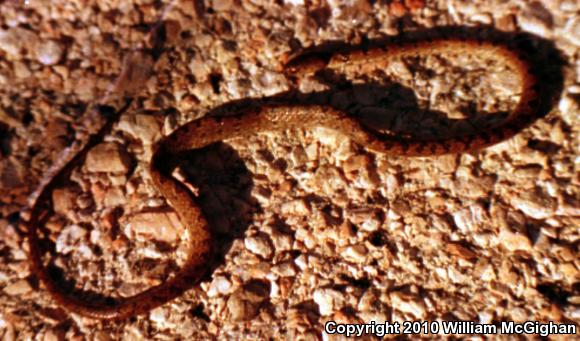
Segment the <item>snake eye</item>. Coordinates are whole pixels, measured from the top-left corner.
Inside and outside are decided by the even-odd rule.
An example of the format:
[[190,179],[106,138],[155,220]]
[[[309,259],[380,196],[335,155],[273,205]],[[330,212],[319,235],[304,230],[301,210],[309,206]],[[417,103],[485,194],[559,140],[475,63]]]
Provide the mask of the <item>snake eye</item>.
[[299,77],[313,74],[325,68],[327,65],[332,55],[328,53],[311,53],[307,54],[299,55],[291,59],[285,66],[285,73],[288,75],[299,76]]

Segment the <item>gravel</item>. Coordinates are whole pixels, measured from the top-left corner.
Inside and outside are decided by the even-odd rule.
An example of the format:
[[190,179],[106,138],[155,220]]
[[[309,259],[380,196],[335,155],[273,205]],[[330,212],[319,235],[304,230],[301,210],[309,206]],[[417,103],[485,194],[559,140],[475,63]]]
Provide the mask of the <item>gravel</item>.
[[[210,1],[111,1],[75,2],[7,1],[0,3],[0,293],[0,339],[82,339],[322,339],[325,321],[351,322],[460,319],[485,322],[535,320],[580,323],[578,235],[580,223],[579,131],[580,83],[579,7],[575,1],[457,1],[313,1],[214,0]],[[231,113],[233,101],[273,95],[293,89],[324,92],[315,99],[350,111],[372,126],[385,130],[405,131],[424,138],[477,129],[486,113],[513,111],[516,100],[512,74],[493,61],[464,56],[403,59],[367,76],[346,70],[351,87],[311,77],[296,86],[280,72],[286,59],[302,50],[332,41],[350,44],[449,25],[472,27],[490,25],[501,31],[528,32],[553,43],[567,62],[562,96],[549,115],[508,141],[482,151],[441,157],[407,158],[374,154],[341,135],[321,129],[262,134],[220,144],[185,156],[178,174],[194,192],[202,195],[201,205],[217,235],[217,258],[207,261],[212,273],[198,286],[148,314],[127,321],[104,323],[68,314],[52,300],[28,268],[26,234],[18,224],[18,213],[64,148],[92,131],[102,117],[89,115],[91,106],[111,93],[136,96],[119,122],[51,194],[54,213],[46,221],[46,260],[61,268],[65,276],[83,290],[113,296],[134,294],[167,279],[182,263],[188,237],[177,217],[151,185],[147,169],[154,142],[187,121],[204,116],[214,108]],[[156,61],[132,49],[146,46],[147,29],[163,17],[169,45]],[[291,101],[302,101],[307,95],[288,94]]]

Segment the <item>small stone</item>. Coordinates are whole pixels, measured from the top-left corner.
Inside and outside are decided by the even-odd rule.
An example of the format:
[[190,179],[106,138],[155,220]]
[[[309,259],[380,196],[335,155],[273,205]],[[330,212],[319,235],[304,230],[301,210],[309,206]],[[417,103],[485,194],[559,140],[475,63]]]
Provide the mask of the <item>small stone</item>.
[[280,264],[275,265],[272,269],[271,268],[272,272],[281,277],[292,277],[296,275],[296,270],[295,266],[293,262],[288,261]]
[[16,59],[20,59],[25,51],[27,47],[36,45],[38,41],[37,35],[32,31],[18,27],[14,27],[7,30],[0,30],[0,50],[2,50],[12,57]]
[[446,245],[446,251],[452,255],[460,257],[464,259],[469,260],[476,258],[477,255],[472,251],[466,247],[458,243],[452,242],[450,242],[450,243]]
[[184,228],[176,212],[172,211],[160,211],[156,212],[144,212],[136,214],[130,217],[127,223],[125,232],[128,236],[135,235],[141,236],[147,238],[152,238],[159,241],[170,243],[176,242],[184,232]]
[[32,75],[30,70],[27,64],[23,62],[21,62],[17,61],[13,63],[13,66],[15,78],[24,80],[28,78]]
[[405,0],[405,6],[411,10],[412,11],[416,11],[424,8],[426,4],[425,0]]
[[212,0],[211,2],[212,8],[216,11],[228,11],[233,10],[231,9],[236,6],[233,0]]
[[580,47],[580,16],[576,16],[569,19],[565,27],[566,34],[562,36],[566,37],[571,42],[575,45]]
[[241,288],[230,296],[227,302],[227,308],[231,318],[235,321],[246,321],[254,318],[257,314],[262,303],[267,297],[268,292],[259,288]]
[[567,263],[565,263],[559,264],[559,270],[570,283],[577,283],[577,282],[580,278],[580,273],[576,266],[571,262]]
[[357,263],[363,263],[365,260],[367,253],[368,255],[368,250],[364,245],[360,244],[359,245],[349,246],[345,249],[343,254],[346,259]]
[[75,208],[76,199],[79,193],[69,188],[56,188],[52,193],[53,209],[54,207],[55,212],[64,215],[66,215]]
[[297,199],[283,204],[281,208],[282,213],[286,214],[290,214],[302,216],[307,216],[311,214],[312,213],[310,205],[308,202],[302,199]]
[[500,232],[499,237],[499,241],[509,250],[513,252],[520,250],[529,251],[532,245],[530,240],[528,236],[522,233],[514,232],[504,227]]
[[154,116],[138,114],[136,115],[124,115],[119,124],[119,129],[126,132],[139,140],[146,145],[150,145],[161,137],[161,124]]
[[447,270],[447,277],[454,283],[463,283],[465,282],[467,277],[454,267],[450,266]]
[[18,119],[9,114],[1,108],[0,109],[0,123],[3,123],[13,128],[18,128],[23,127],[23,126],[22,122]]
[[486,221],[487,218],[485,209],[479,204],[475,204],[467,208],[462,209],[453,213],[452,214],[455,225],[464,233],[468,233],[470,231],[475,231],[478,225]]
[[479,13],[474,15],[469,19],[473,22],[487,25],[488,25],[492,24],[493,20],[492,16],[488,13]]
[[545,219],[553,216],[556,209],[557,204],[555,200],[551,198],[541,191],[534,191],[530,192],[523,192],[516,196],[512,197],[511,204],[516,208],[520,210],[527,215],[535,219]]
[[553,19],[550,13],[540,2],[536,1],[528,4],[526,6],[521,12],[518,17],[519,24],[524,30],[546,38],[550,37],[553,23]]
[[244,243],[246,248],[253,253],[261,256],[266,259],[270,258],[274,252],[270,240],[266,237],[262,235],[256,235],[258,236],[249,237],[245,239]]
[[211,283],[207,292],[208,296],[210,297],[214,297],[220,295],[228,294],[231,290],[233,286],[232,282],[227,278],[223,276],[216,276]]
[[172,325],[174,324],[169,322],[170,317],[170,313],[167,308],[162,306],[157,308],[150,311],[149,315],[150,319],[156,323],[158,327],[162,329],[166,328],[174,326]]
[[382,223],[383,222],[378,210],[372,209],[362,209],[360,210],[356,210],[349,214],[349,217],[353,224],[359,226],[366,231],[372,232],[378,230]]
[[390,4],[389,9],[391,14],[396,17],[403,17],[407,12],[407,10],[400,0],[395,0]]
[[501,16],[496,22],[496,26],[501,30],[510,32],[515,30],[516,28],[516,19],[514,15],[512,14],[508,14]]
[[418,319],[422,318],[426,315],[425,305],[423,301],[413,295],[407,294],[400,292],[392,292],[390,295],[391,302],[393,308],[405,313],[411,314]]
[[59,328],[55,327],[55,328],[48,329],[44,335],[43,341],[60,341],[65,339],[65,331],[61,328]]
[[87,230],[76,224],[72,224],[65,227],[61,232],[58,237],[56,241],[56,251],[63,254],[67,254],[77,249],[75,243],[87,235]]
[[[94,335],[94,341],[114,341],[113,336],[110,334],[104,331],[96,331]],[[62,340],[65,338],[61,338],[57,340]]]
[[344,170],[346,173],[350,173],[358,171],[367,169],[372,161],[368,155],[356,155],[349,157],[344,164]]
[[343,294],[339,291],[327,288],[319,288],[314,291],[313,296],[314,302],[318,305],[320,314],[323,316],[326,316],[331,314],[341,306],[340,302],[343,301]]
[[48,40],[38,44],[36,47],[36,57],[39,62],[45,65],[53,65],[58,63],[62,57],[64,51],[62,46],[56,41],[52,40]]
[[129,170],[131,162],[130,156],[128,154],[125,149],[116,143],[101,143],[90,150],[87,155],[85,165],[88,172],[102,172],[125,173]]
[[106,207],[110,207],[121,206],[125,205],[127,201],[125,195],[120,187],[112,187],[107,190],[105,194],[104,201],[105,202],[103,202]]
[[16,160],[8,159],[0,160],[0,188],[5,190],[22,187],[25,183],[25,175],[26,173],[24,167]]
[[21,279],[5,287],[3,290],[5,293],[11,296],[16,296],[25,294],[31,291],[32,289],[28,281],[24,279]]
[[580,216],[580,201],[575,198],[571,196],[564,195],[559,205],[557,210],[557,214],[568,216]]

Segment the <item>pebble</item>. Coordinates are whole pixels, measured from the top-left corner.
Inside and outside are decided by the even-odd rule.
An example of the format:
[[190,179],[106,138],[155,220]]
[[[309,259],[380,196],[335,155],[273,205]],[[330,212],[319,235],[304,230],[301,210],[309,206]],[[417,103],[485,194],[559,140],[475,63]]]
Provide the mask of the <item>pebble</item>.
[[25,294],[31,291],[32,291],[32,289],[28,281],[24,279],[22,279],[6,286],[3,290],[5,293],[11,296],[17,296]]
[[184,228],[176,212],[172,211],[163,212],[162,210],[158,212],[144,212],[133,215],[128,220],[125,232],[129,237],[135,235],[147,238],[151,238],[162,242],[173,243],[179,240],[184,231]]
[[520,210],[527,215],[535,219],[546,219],[550,217],[554,214],[557,204],[553,198],[549,197],[541,191],[536,191],[534,192],[524,192],[512,197],[511,204],[516,208]]
[[488,25],[492,24],[493,20],[492,16],[488,13],[479,13],[470,17],[470,21],[481,24]]
[[529,238],[526,234],[518,232],[514,232],[508,228],[502,228],[499,235],[499,240],[504,246],[507,250],[514,252],[520,250],[527,251],[531,251],[532,244]]
[[92,172],[101,172],[124,173],[128,172],[131,162],[130,156],[122,146],[116,143],[105,142],[98,145],[91,149],[87,154],[85,164],[87,171]]
[[227,301],[227,308],[230,318],[235,321],[247,321],[253,319],[258,313],[260,307],[265,298],[265,296],[260,293],[256,293],[242,288],[233,293]]
[[266,259],[268,259],[273,255],[274,251],[270,240],[266,236],[260,235],[256,235],[258,236],[249,237],[245,239],[244,243],[246,248],[253,253],[258,255]]
[[0,188],[5,189],[19,188],[24,185],[25,181],[25,170],[17,160],[8,159],[0,160]]
[[37,45],[38,39],[37,35],[33,32],[29,30],[18,27],[14,27],[6,30],[0,30],[0,49],[7,53],[8,55],[17,60],[21,58],[28,47]]
[[426,314],[425,305],[423,301],[419,298],[413,295],[400,292],[392,292],[390,295],[391,302],[393,308],[405,313],[411,314],[417,319],[423,318]]
[[296,274],[296,267],[293,262],[289,261],[275,265],[272,269],[271,269],[273,273],[281,277],[294,277]]
[[580,7],[580,6],[576,0],[562,0],[560,3],[560,9],[565,12],[573,12],[579,9]]
[[365,260],[368,253],[368,249],[362,244],[358,244],[360,245],[349,246],[344,250],[343,255],[346,259],[357,263],[363,263]]
[[61,232],[58,237],[56,241],[56,251],[63,254],[67,254],[73,251],[77,251],[76,243],[87,235],[87,230],[76,224],[72,224],[65,227]]
[[378,210],[372,209],[362,209],[351,212],[348,216],[354,225],[360,226],[363,230],[371,232],[378,230],[383,222]]
[[450,243],[446,245],[446,251],[450,253],[452,255],[460,257],[464,259],[469,260],[473,259],[477,257],[477,254],[466,247],[460,244],[461,243],[450,242]]
[[62,46],[59,42],[52,40],[46,40],[36,45],[36,57],[38,61],[42,64],[47,65],[55,65],[61,60],[64,50]]
[[163,329],[167,328],[176,327],[169,321],[170,319],[170,315],[169,317],[170,312],[167,308],[162,306],[157,308],[150,311],[149,316],[151,320],[157,324],[159,328]]
[[484,208],[479,204],[474,204],[467,208],[462,209],[451,214],[453,218],[455,224],[463,233],[467,233],[470,231],[475,231],[478,225],[486,220],[486,213]]
[[518,23],[524,30],[545,38],[550,38],[552,31],[553,20],[549,11],[539,2],[533,2],[526,5],[526,7],[518,14]]
[[230,293],[233,286],[232,282],[227,278],[223,276],[216,276],[212,281],[208,289],[207,293],[209,297],[214,297],[220,295],[224,295]]
[[566,24],[565,29],[567,39],[575,45],[579,47],[580,47],[580,16],[576,15],[568,20]]
[[227,11],[231,10],[236,6],[237,6],[234,1],[235,0],[212,0],[211,3],[212,8],[216,11]]
[[282,213],[303,216],[308,216],[312,214],[312,210],[309,203],[303,199],[297,199],[292,201],[284,203],[281,208]]
[[21,121],[14,117],[10,115],[4,110],[0,107],[0,123],[3,123],[8,126],[14,128],[18,128],[23,127],[23,125]]
[[127,203],[127,199],[123,191],[120,187],[112,187],[107,190],[105,194],[103,204],[104,202],[105,207],[111,207],[122,206],[126,204]]
[[18,61],[13,62],[13,67],[15,78],[22,80],[29,78],[32,74],[26,63]]
[[123,115],[119,124],[119,129],[129,134],[133,137],[140,140],[144,145],[149,145],[161,138],[161,123],[152,115],[137,114],[135,115]]
[[342,306],[341,302],[345,300],[343,298],[343,294],[339,291],[327,288],[319,288],[314,291],[312,298],[313,297],[314,302],[318,305],[320,315],[327,316],[331,314]]

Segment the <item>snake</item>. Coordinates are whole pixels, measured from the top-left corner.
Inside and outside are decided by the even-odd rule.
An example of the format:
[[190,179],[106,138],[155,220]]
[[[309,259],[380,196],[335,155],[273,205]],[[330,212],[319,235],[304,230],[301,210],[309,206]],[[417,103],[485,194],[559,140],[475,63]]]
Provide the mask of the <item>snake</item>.
[[206,116],[186,123],[156,143],[148,168],[153,185],[175,211],[188,233],[188,251],[186,259],[178,271],[167,280],[132,296],[93,301],[80,298],[60,283],[42,257],[45,252],[41,246],[38,231],[44,220],[42,201],[50,201],[50,193],[57,181],[61,181],[74,160],[68,162],[38,190],[30,207],[27,227],[31,268],[55,302],[69,312],[93,319],[120,320],[147,313],[153,309],[169,302],[200,283],[209,272],[209,263],[215,249],[210,226],[196,198],[186,186],[172,175],[179,162],[180,154],[225,140],[250,136],[262,132],[284,131],[290,129],[309,129],[320,127],[329,129],[345,135],[358,145],[377,153],[410,157],[463,153],[480,149],[510,138],[539,117],[539,84],[531,62],[522,54],[505,44],[475,39],[449,38],[436,38],[419,41],[396,43],[385,46],[324,55],[318,54],[292,59],[286,65],[285,71],[288,75],[301,77],[325,70],[343,71],[347,68],[388,64],[397,59],[411,57],[428,57],[433,55],[462,54],[476,55],[500,61],[515,71],[519,87],[519,101],[500,126],[486,128],[468,135],[456,136],[438,140],[419,140],[395,138],[372,130],[350,115],[331,106],[318,104],[264,104],[256,108],[241,109],[226,116]]

